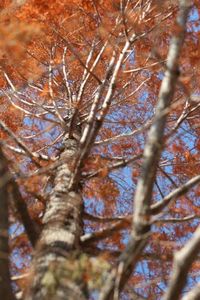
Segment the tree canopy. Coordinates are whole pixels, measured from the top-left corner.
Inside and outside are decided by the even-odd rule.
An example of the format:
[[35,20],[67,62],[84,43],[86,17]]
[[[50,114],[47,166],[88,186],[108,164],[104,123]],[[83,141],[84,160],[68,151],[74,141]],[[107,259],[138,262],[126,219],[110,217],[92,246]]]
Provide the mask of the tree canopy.
[[200,181],[200,121],[200,85],[199,78],[200,46],[200,1],[181,0],[177,1],[165,0],[61,0],[2,0],[0,4],[0,207],[0,298],[7,300],[62,300],[154,299],[173,300],[178,299],[191,300],[200,298],[199,267],[200,231],[199,227]]

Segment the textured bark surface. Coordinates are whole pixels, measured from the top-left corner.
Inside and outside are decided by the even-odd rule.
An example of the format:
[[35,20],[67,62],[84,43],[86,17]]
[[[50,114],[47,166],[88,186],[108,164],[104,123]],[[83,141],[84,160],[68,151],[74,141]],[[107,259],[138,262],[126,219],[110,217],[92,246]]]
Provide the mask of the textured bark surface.
[[6,161],[3,154],[2,150],[0,148],[0,208],[1,206],[0,213],[0,299],[9,300],[15,299],[14,298],[11,291],[11,286],[9,270],[9,254],[8,233],[8,229],[9,225],[8,220],[8,203],[9,189],[9,185],[10,175],[8,170]]
[[85,299],[84,292],[84,287],[82,283],[81,272],[79,272],[77,265],[77,260],[79,260],[79,243],[82,232],[81,216],[82,212],[82,199],[78,191],[78,185],[75,191],[69,190],[69,185],[73,170],[73,165],[77,154],[79,141],[75,138],[71,138],[65,137],[64,146],[64,150],[60,156],[60,165],[56,168],[54,184],[43,219],[44,226],[36,249],[35,258],[33,265],[33,274],[31,280],[33,280],[32,286],[25,299]]

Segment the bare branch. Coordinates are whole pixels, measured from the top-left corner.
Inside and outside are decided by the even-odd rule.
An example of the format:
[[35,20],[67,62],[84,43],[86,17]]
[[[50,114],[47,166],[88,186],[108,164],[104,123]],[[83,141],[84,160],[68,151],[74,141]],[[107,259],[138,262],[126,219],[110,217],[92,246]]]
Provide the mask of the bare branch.
[[105,238],[113,236],[111,235],[117,232],[116,231],[121,229],[124,228],[127,223],[131,224],[130,223],[130,220],[128,223],[125,218],[124,220],[119,221],[114,224],[113,224],[107,228],[101,230],[93,233],[89,233],[82,236],[81,237],[81,242],[86,244],[92,242],[98,241]]
[[80,150],[78,156],[76,160],[76,164],[73,176],[71,179],[71,184],[70,182],[71,189],[76,181],[76,179],[79,173],[79,170],[83,162],[83,161],[91,148],[94,142],[95,136],[96,138],[96,133],[94,133],[95,128],[96,130],[95,122],[95,118],[101,97],[105,89],[107,81],[108,81],[111,76],[111,73],[113,69],[115,61],[115,56],[116,54],[114,50],[113,55],[114,56],[112,56],[104,79],[102,83],[99,87],[92,105],[87,121],[87,123],[84,129],[80,142]]
[[54,29],[55,33],[66,43],[66,45],[70,51],[76,58],[84,69],[85,69],[94,77],[96,81],[100,84],[102,83],[100,79],[97,76],[97,75],[92,72],[85,64],[82,60],[80,56],[70,43],[62,36],[59,33],[56,29]]
[[[81,84],[79,90],[77,98],[77,102],[80,103],[82,98],[85,87],[86,84],[91,74],[91,73],[88,72],[86,68],[84,71],[84,72]],[[95,60],[92,65],[90,69],[91,71],[95,71],[94,70],[100,59],[104,51],[105,50],[108,43],[108,41],[106,41],[102,47]],[[89,62],[91,59],[94,49],[94,45],[92,45],[92,48],[88,56],[88,58],[86,62],[86,67],[88,67]]]
[[14,204],[17,209],[17,211],[24,227],[30,241],[33,247],[35,246],[38,239],[40,230],[39,229],[33,222],[28,211],[27,206],[23,198],[22,197],[17,184],[14,180],[15,179],[11,179],[11,186],[10,191],[12,194],[12,199]]
[[124,158],[118,159],[120,160],[115,163],[111,164],[110,163],[107,167],[106,164],[104,168],[97,169],[99,170],[89,173],[84,174],[82,175],[88,179],[92,178],[100,174],[104,169],[105,167],[107,171],[117,170],[116,169],[124,167],[141,158],[143,156],[140,154],[136,155],[134,155],[128,158]]
[[88,213],[84,212],[84,217],[88,220],[95,222],[106,223],[110,222],[114,222],[124,220],[127,222],[131,222],[130,221],[132,215],[121,216],[111,217],[107,217],[95,216]]
[[161,212],[167,205],[178,197],[186,193],[187,192],[194,186],[200,182],[200,175],[197,175],[188,181],[184,184],[173,191],[166,196],[160,201],[154,204],[152,204],[150,208],[151,214],[157,214]]
[[158,65],[162,64],[166,62],[166,60],[163,60],[153,63],[150,65],[145,66],[136,68],[131,70],[125,70],[124,73],[133,73],[143,70],[151,68]]
[[56,103],[54,99],[53,84],[53,61],[55,54],[55,46],[53,46],[51,50],[50,56],[49,69],[49,94],[51,98],[55,111],[55,113],[60,121],[62,126],[64,127],[65,126],[65,122],[59,111]]
[[145,125],[140,128],[134,130],[128,133],[123,133],[104,140],[97,141],[93,144],[96,145],[105,145],[111,142],[122,139],[128,137],[133,136],[140,133],[144,131],[144,130],[149,128],[152,122],[153,121],[150,121],[145,124]]
[[200,298],[200,283],[196,285],[192,290],[185,294],[185,296],[181,299],[184,300],[199,300]]
[[152,220],[152,223],[156,223],[157,225],[165,223],[174,223],[172,224],[176,223],[185,222],[200,218],[200,216],[193,214],[185,217],[175,218],[158,219]]
[[[126,52],[130,46],[133,42],[135,37],[135,32],[130,38],[130,39],[126,41],[122,50],[118,57],[116,61],[116,51],[114,50],[104,79],[101,86],[99,88],[98,92],[92,105],[90,113],[87,122],[87,124],[82,135],[80,142],[80,148],[81,148],[79,156],[77,159],[76,166],[73,177],[72,177],[70,185],[72,188],[77,176],[78,176],[79,170],[86,156],[89,152],[100,129],[102,125],[109,108],[114,92],[118,74],[122,64]],[[97,111],[100,99],[103,92],[106,84],[109,79],[111,80],[108,85],[107,92],[100,111],[98,116],[96,116]]]
[[22,142],[20,138],[15,135],[14,132],[11,131],[3,121],[0,121],[0,126],[8,135],[10,137],[15,141],[17,145],[21,147],[21,152],[20,149],[17,149],[14,147],[7,145],[7,147],[16,152],[20,154],[25,154],[32,159],[35,164],[39,167],[40,167],[39,161],[38,160],[40,159],[49,161],[50,160],[48,156],[46,155],[41,154],[36,152],[31,152],[27,146]]
[[195,232],[192,237],[186,244],[183,248],[176,253],[175,254],[174,260],[173,269],[171,277],[169,284],[169,286],[163,298],[163,300],[171,300],[178,299],[181,292],[183,288],[186,283],[188,272],[199,251],[200,247],[200,226]]
[[13,202],[16,208],[23,225],[30,241],[33,247],[35,245],[38,238],[39,228],[36,228],[36,226],[31,219],[31,218],[28,211],[27,206],[23,198],[22,197],[17,184],[8,168],[8,161],[1,149],[1,156],[5,165],[7,170],[5,178],[1,178],[0,186],[3,190],[3,187],[8,185],[9,183],[9,195]]
[[69,72],[67,71],[66,62],[66,58],[65,60],[67,49],[67,47],[64,47],[62,60],[63,68],[62,67],[63,71],[64,79],[66,89],[68,94],[69,100],[69,106],[71,109],[72,101],[72,92],[69,82],[69,77],[68,79]]
[[[16,108],[24,112],[25,114],[34,116],[35,117],[39,117],[43,116],[48,113],[53,115],[56,116],[58,115],[57,110],[57,105],[55,108],[55,101],[54,103],[52,99],[53,105],[52,107],[46,105],[40,104],[35,101],[32,99],[29,101],[22,99],[23,93],[17,90],[9,77],[5,71],[4,74],[4,75],[8,83],[11,88],[11,93],[6,92],[8,91],[3,91],[12,105]],[[32,113],[24,108],[16,104],[12,99],[11,95],[21,103],[32,107],[36,107],[40,109],[44,110],[44,112]],[[49,92],[52,98],[53,95],[52,82],[52,75],[53,74],[49,75]],[[52,73],[52,63],[51,61],[49,68],[49,72]],[[60,118],[60,123],[62,126],[63,122],[60,115],[59,120]],[[18,96],[21,95],[21,97]]]

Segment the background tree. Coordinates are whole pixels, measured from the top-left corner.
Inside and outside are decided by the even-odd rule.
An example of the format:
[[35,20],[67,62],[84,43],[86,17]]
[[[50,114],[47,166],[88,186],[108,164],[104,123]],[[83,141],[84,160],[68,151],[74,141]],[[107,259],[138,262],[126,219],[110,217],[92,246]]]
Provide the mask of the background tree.
[[5,1],[0,3],[0,59],[1,73],[0,126],[1,130],[0,173],[1,204],[0,217],[0,273],[1,281],[0,298],[9,299],[164,299],[198,299],[200,294],[198,250],[200,246],[200,233],[198,228],[199,212],[199,113],[200,109],[199,98],[199,1],[158,1],[152,0],[140,1],[47,1]]

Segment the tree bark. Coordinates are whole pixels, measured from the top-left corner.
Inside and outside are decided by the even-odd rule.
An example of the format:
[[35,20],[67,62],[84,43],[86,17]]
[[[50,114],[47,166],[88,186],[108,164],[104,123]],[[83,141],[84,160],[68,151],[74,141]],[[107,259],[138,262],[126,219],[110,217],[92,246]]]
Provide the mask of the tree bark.
[[82,273],[79,264],[79,260],[81,256],[80,245],[80,237],[82,234],[82,218],[83,204],[77,183],[73,191],[69,189],[69,185],[73,172],[73,167],[79,147],[80,134],[76,134],[76,138],[68,135],[64,138],[64,150],[60,156],[60,165],[56,168],[54,184],[46,209],[43,219],[44,226],[36,250],[33,266],[31,287],[25,298],[26,300],[59,299],[86,299],[86,290],[82,278]]
[[0,147],[0,209],[0,264],[0,299],[8,300],[12,300],[15,299],[13,294],[12,293],[10,276],[9,271],[9,254],[8,233],[9,224],[8,217],[8,206],[9,186],[10,176],[9,171],[7,167],[7,164],[2,151]]

